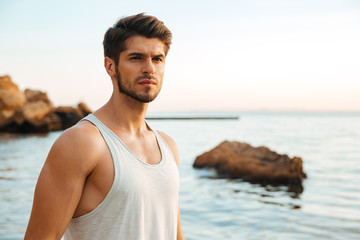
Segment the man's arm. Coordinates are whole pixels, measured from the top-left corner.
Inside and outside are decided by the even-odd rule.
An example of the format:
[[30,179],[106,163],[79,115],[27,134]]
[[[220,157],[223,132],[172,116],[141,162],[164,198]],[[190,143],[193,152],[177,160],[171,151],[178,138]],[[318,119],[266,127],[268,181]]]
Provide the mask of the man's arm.
[[61,239],[72,217],[80,199],[85,182],[87,177],[95,167],[96,163],[93,154],[96,147],[94,143],[89,136],[90,132],[80,124],[79,126],[69,129],[62,134],[56,141],[50,151],[39,177],[35,190],[33,206],[27,230],[25,235],[25,239]]
[[[158,131],[158,132],[167,143],[169,146],[174,156],[176,163],[179,169],[179,153],[177,145],[175,141],[170,137],[166,134],[162,132]],[[185,240],[185,239],[182,232],[181,225],[180,211],[178,206],[178,216],[177,235],[177,240]]]

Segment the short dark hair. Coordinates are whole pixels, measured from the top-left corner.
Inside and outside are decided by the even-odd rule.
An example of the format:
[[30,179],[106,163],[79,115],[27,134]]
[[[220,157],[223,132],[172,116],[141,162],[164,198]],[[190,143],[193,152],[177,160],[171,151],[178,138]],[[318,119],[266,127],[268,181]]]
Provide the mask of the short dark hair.
[[143,13],[139,14],[122,18],[115,24],[110,28],[109,28],[105,34],[103,42],[104,50],[104,56],[110,58],[114,60],[116,65],[118,64],[119,58],[120,53],[126,49],[126,40],[134,36],[143,36],[147,38],[156,38],[163,42],[164,46],[165,56],[168,52],[170,47],[172,36],[171,32],[164,24],[164,23],[153,16],[146,15]]

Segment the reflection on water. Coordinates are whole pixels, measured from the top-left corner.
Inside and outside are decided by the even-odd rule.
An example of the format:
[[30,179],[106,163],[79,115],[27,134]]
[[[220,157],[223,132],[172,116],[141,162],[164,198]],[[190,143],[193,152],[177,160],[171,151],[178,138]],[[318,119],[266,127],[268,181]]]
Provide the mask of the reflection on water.
[[[232,181],[240,183],[241,182],[248,182],[252,184],[254,184],[254,186],[259,186],[263,187],[265,191],[272,192],[278,192],[280,191],[287,192],[290,197],[295,198],[299,198],[300,194],[304,191],[304,188],[302,184],[284,184],[264,183],[260,183],[249,181],[244,181],[241,179],[236,179],[223,177],[204,175],[206,176],[199,176],[199,179],[207,179],[212,180],[221,179],[225,179],[229,182],[233,182]],[[246,193],[252,194],[253,193],[258,194],[258,192],[252,192],[250,191]],[[265,197],[269,197],[272,195],[261,194]],[[241,190],[234,190],[235,192]]]
[[27,139],[32,137],[39,138],[45,138],[50,134],[48,133],[30,133],[26,134],[18,133],[4,133],[0,132],[0,142],[4,142],[5,143],[9,141],[12,141],[26,138]]
[[15,169],[11,168],[7,168],[5,169],[0,169],[0,173],[2,171],[13,171]]
[[13,178],[3,177],[0,176],[0,180],[15,180]]
[[[199,179],[207,179],[212,181],[216,181],[221,179],[226,181],[228,183],[236,185],[236,189],[232,190],[233,194],[240,194],[255,195],[257,201],[264,204],[271,204],[284,207],[291,209],[297,209],[301,208],[301,203],[297,201],[291,201],[291,199],[300,199],[300,196],[304,189],[302,184],[291,184],[291,185],[255,183],[247,182],[252,186],[249,190],[248,185],[244,185],[241,183],[248,183],[241,179],[234,179],[230,178],[218,177],[213,175],[205,174],[204,176],[198,176]],[[207,170],[200,170],[204,173]],[[278,198],[281,194],[282,198]],[[212,174],[215,172],[212,169]],[[236,195],[231,197],[236,198]]]
[[[202,121],[148,121],[154,129],[160,129],[167,133],[177,141],[180,152],[180,202],[183,230],[187,240],[224,239],[360,239],[360,123],[360,115],[335,115],[303,114],[243,113],[239,121],[218,121],[214,120]],[[22,239],[31,210],[33,193],[37,178],[51,146],[61,131],[43,135],[0,134],[0,239]],[[308,176],[301,185],[270,185],[250,183],[237,179],[218,178],[212,170],[196,170],[192,168],[193,162],[198,155],[216,146],[225,139],[248,142],[254,146],[264,145],[278,152],[290,155],[299,155],[303,158],[304,170]]]

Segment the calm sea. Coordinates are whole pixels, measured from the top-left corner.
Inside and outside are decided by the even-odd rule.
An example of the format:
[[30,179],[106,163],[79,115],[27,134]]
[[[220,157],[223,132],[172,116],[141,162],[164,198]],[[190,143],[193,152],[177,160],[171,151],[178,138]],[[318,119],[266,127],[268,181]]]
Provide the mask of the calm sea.
[[[264,239],[360,239],[360,113],[272,113],[239,113],[240,120],[190,120],[186,121],[176,120],[149,120],[153,128],[165,131],[177,141],[179,147],[181,160],[180,173],[181,180],[180,203],[183,231],[187,240]],[[33,194],[37,178],[50,147],[61,132],[54,132],[43,135],[22,135],[0,134],[0,239],[22,239],[31,210]],[[309,177],[303,182],[303,191],[295,191],[285,186],[263,186],[232,179],[218,179],[213,171],[205,170],[194,170],[192,165],[196,156],[214,147],[224,140],[235,140],[249,143],[255,146],[264,145],[280,153],[302,157],[305,171]],[[162,114],[168,116],[180,116],[184,114]],[[217,113],[205,114],[200,115],[225,115]],[[198,115],[192,112],[187,115]]]

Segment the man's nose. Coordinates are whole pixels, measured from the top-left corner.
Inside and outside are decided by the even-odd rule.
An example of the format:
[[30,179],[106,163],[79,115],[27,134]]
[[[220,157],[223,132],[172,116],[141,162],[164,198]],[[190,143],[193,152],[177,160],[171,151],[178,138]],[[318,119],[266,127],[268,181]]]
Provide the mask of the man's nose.
[[144,74],[153,74],[155,71],[155,67],[153,61],[152,63],[152,59],[147,59],[144,63],[143,68],[142,70]]

